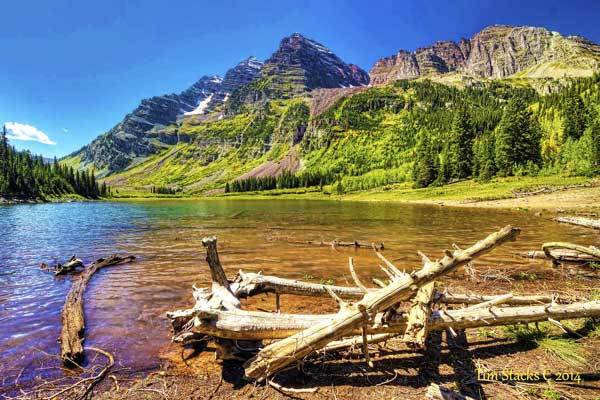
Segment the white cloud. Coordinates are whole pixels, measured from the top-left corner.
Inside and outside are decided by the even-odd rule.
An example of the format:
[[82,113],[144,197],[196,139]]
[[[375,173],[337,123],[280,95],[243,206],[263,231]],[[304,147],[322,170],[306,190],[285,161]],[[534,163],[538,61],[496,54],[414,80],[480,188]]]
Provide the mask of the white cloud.
[[62,130],[64,133],[68,133],[70,131],[66,128],[62,128]]
[[7,130],[7,138],[12,140],[29,141],[34,141],[50,145],[56,145],[56,142],[52,141],[46,134],[35,127],[30,125],[13,122],[6,122],[5,126]]

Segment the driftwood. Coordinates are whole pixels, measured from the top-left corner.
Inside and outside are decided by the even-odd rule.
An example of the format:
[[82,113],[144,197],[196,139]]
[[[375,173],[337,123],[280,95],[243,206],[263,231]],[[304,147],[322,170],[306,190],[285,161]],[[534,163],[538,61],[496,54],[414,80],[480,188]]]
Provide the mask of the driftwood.
[[102,268],[133,261],[135,256],[126,256],[112,255],[111,257],[98,259],[83,271],[80,276],[73,284],[68,294],[62,310],[61,318],[62,324],[61,334],[59,340],[61,344],[61,359],[65,365],[77,365],[82,361],[84,352],[83,345],[85,324],[83,304],[83,297],[86,286],[94,274]]
[[[329,291],[333,292],[340,297],[344,299],[361,299],[364,295],[364,291],[359,287],[350,287],[312,283],[249,272],[245,272],[240,270],[236,278],[231,283],[231,288],[234,294],[238,297],[246,297],[264,293],[289,294],[305,296],[311,296],[330,297]],[[443,292],[435,292],[435,301],[440,303],[455,304],[475,304],[495,298],[497,296],[491,295],[467,294]],[[552,296],[544,295],[534,295],[530,296],[514,296],[506,303],[512,305],[522,305],[531,304],[548,303],[552,301]],[[368,291],[378,290],[376,288],[367,288]]]
[[552,259],[554,263],[558,263],[561,261],[555,258],[553,254],[553,249],[564,249],[574,251],[576,252],[592,258],[593,259],[589,261],[600,261],[600,249],[593,246],[588,247],[570,243],[562,242],[551,242],[542,244],[542,250],[546,255],[547,257]]
[[403,339],[406,344],[414,348],[423,348],[429,329],[428,325],[434,296],[434,291],[435,283],[432,282],[421,287],[412,301],[412,305],[408,313],[407,326],[405,330]]
[[558,217],[554,219],[558,222],[571,224],[585,227],[595,229],[600,229],[600,220],[588,218],[580,217]]
[[375,248],[378,250],[384,250],[384,243],[382,242],[378,244],[374,243],[368,243],[356,241],[345,241],[333,240],[329,242],[323,241],[308,241],[303,243],[320,246],[326,246],[334,248],[339,247],[345,247],[366,248]]
[[247,378],[257,380],[263,379],[276,373],[288,365],[325,346],[330,342],[345,336],[349,336],[352,331],[364,324],[369,323],[376,313],[389,308],[413,295],[416,288],[433,281],[439,276],[471,261],[475,258],[488,252],[496,246],[510,240],[514,240],[519,233],[518,229],[508,226],[463,251],[447,252],[443,258],[435,262],[426,261],[422,269],[411,274],[404,274],[396,278],[386,287],[376,291],[368,293],[357,304],[349,304],[339,301],[341,311],[328,321],[318,324],[299,333],[269,345],[263,349],[245,364],[245,374]]
[[[465,329],[491,326],[592,317],[600,317],[600,301],[558,304],[552,295],[515,296],[511,293],[496,295],[457,294],[434,290],[433,282],[437,277],[469,262],[500,244],[513,239],[519,234],[519,230],[508,226],[465,250],[445,251],[445,257],[433,262],[423,255],[423,268],[410,274],[400,271],[380,253],[375,251],[390,282],[380,289],[368,288],[357,275],[352,258],[349,259],[349,270],[356,287],[348,287],[316,284],[240,271],[234,280],[228,281],[218,257],[215,237],[203,239],[213,283],[212,290],[194,287],[193,294],[196,301],[194,308],[167,313],[174,328],[174,341],[185,342],[191,339],[214,339],[218,349],[224,347],[234,352],[217,351],[217,357],[226,358],[243,349],[245,358],[251,357],[244,366],[246,378],[259,381],[266,380],[291,364],[315,352],[330,352],[349,349],[362,349],[366,361],[371,367],[369,345],[389,340],[401,335],[410,348],[422,347],[427,332],[460,332]],[[275,293],[277,305],[281,294],[298,294],[308,296],[331,296],[340,306],[339,313],[322,315],[292,314],[273,312],[243,310],[238,299],[260,293]],[[469,305],[462,308],[447,310],[435,309],[435,303],[442,302]],[[412,300],[408,309],[401,310],[407,300]],[[272,341],[269,345],[261,349],[263,341]]]
[[523,258],[540,259],[546,259],[555,260],[561,263],[588,263],[592,261],[596,260],[596,258],[590,255],[581,253],[574,250],[562,249],[549,249],[550,257],[545,252],[541,250],[525,252],[515,253]]
[[83,262],[74,255],[64,264],[59,264],[55,267],[55,271],[54,274],[57,275],[67,274],[68,273],[73,272],[78,268],[84,268],[84,266]]
[[44,270],[52,270],[55,275],[62,275],[74,272],[79,268],[84,268],[83,262],[74,255],[64,264],[58,263],[53,267],[48,266],[47,264],[43,262],[40,264],[40,268]]
[[[283,339],[302,332],[318,324],[325,324],[335,319],[336,314],[320,314],[322,315],[274,313],[236,309],[232,310],[215,310],[198,302],[194,309],[169,313],[170,320],[193,316],[193,326],[191,330],[199,334],[235,340],[260,340]],[[534,306],[509,306],[497,307],[494,303],[482,304],[478,309],[474,306],[455,310],[432,310],[427,325],[430,331],[440,331],[448,328],[461,329],[544,321],[550,318],[556,320],[586,317],[600,317],[600,301],[566,304],[546,304]],[[407,316],[403,313],[388,315],[383,312],[376,314],[367,328],[367,334],[374,336],[385,334],[404,334],[407,324]],[[362,328],[359,326],[348,332],[347,336],[362,336]],[[495,297],[500,302],[509,295]]]

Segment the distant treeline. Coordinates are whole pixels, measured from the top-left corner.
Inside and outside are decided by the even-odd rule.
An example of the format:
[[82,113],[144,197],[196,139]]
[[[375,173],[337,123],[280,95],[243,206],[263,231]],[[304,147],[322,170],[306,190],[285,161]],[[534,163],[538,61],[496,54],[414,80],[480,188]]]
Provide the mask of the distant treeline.
[[92,171],[76,171],[72,168],[60,165],[56,159],[51,163],[45,163],[42,156],[33,155],[28,151],[18,151],[8,144],[5,126],[0,134],[0,195],[5,196],[37,199],[49,196],[60,196],[70,194],[78,194],[87,198],[105,197],[110,195],[110,190],[105,183],[99,185]]
[[296,175],[290,172],[285,172],[279,176],[253,177],[234,181],[225,185],[225,192],[239,192],[256,191],[278,189],[284,189],[317,186],[322,186],[330,184],[337,180],[336,176],[332,173],[319,172],[307,172]]
[[172,195],[176,194],[178,190],[176,188],[166,187],[162,187],[152,186],[151,189],[151,193],[156,194],[167,194]]

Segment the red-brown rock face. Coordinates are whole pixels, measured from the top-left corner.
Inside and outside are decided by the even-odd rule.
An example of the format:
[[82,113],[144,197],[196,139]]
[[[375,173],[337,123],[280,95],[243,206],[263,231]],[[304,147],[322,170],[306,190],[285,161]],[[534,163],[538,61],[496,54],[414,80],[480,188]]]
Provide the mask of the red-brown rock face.
[[504,78],[541,63],[557,61],[567,65],[575,58],[585,58],[585,64],[597,68],[600,57],[600,46],[580,37],[564,37],[557,33],[543,28],[529,27],[491,26],[474,35],[471,39],[461,39],[459,43],[448,41],[438,42],[431,46],[417,49],[414,53],[401,50],[394,56],[378,60],[370,71],[371,84],[383,84],[398,80],[458,71],[482,78]]

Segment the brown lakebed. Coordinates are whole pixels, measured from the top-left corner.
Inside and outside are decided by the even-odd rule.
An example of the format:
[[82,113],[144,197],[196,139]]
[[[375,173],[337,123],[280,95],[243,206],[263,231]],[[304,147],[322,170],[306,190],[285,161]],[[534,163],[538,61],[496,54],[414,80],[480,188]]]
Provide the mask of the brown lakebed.
[[[584,244],[598,244],[598,233],[584,228],[558,224],[548,215],[536,216],[532,213],[405,204],[286,200],[190,200],[105,203],[78,203],[7,206],[0,208],[0,225],[4,233],[0,249],[0,324],[0,352],[5,389],[11,388],[17,377],[24,388],[35,385],[36,377],[55,378],[63,374],[55,357],[59,348],[56,342],[60,329],[60,308],[70,285],[70,277],[57,279],[39,269],[39,262],[65,259],[75,253],[86,261],[117,252],[137,255],[137,262],[103,270],[94,277],[86,293],[86,345],[100,347],[113,353],[116,359],[115,376],[123,376],[155,370],[170,362],[182,369],[179,346],[170,344],[170,333],[165,311],[191,306],[191,285],[207,285],[210,279],[200,238],[210,235],[218,236],[221,261],[230,278],[240,269],[290,278],[343,285],[352,283],[347,266],[349,255],[354,258],[356,268],[365,282],[383,275],[371,250],[308,245],[303,242],[318,240],[337,240],[385,243],[385,255],[402,269],[411,270],[421,265],[417,249],[434,258],[454,244],[468,245],[509,223],[522,229],[519,239],[501,247],[477,261],[475,266],[480,273],[501,272],[496,278],[470,282],[460,270],[442,280],[452,290],[471,290],[487,294],[510,291],[533,294],[550,290],[584,294],[593,282],[577,279],[547,262],[519,258],[513,253],[537,249],[546,241],[567,241]],[[281,309],[287,312],[312,313],[335,311],[335,304],[329,299],[311,299],[283,296]],[[274,297],[260,296],[246,303],[251,308],[274,310]],[[197,360],[210,364],[204,355]],[[205,370],[219,370],[216,364]]]

